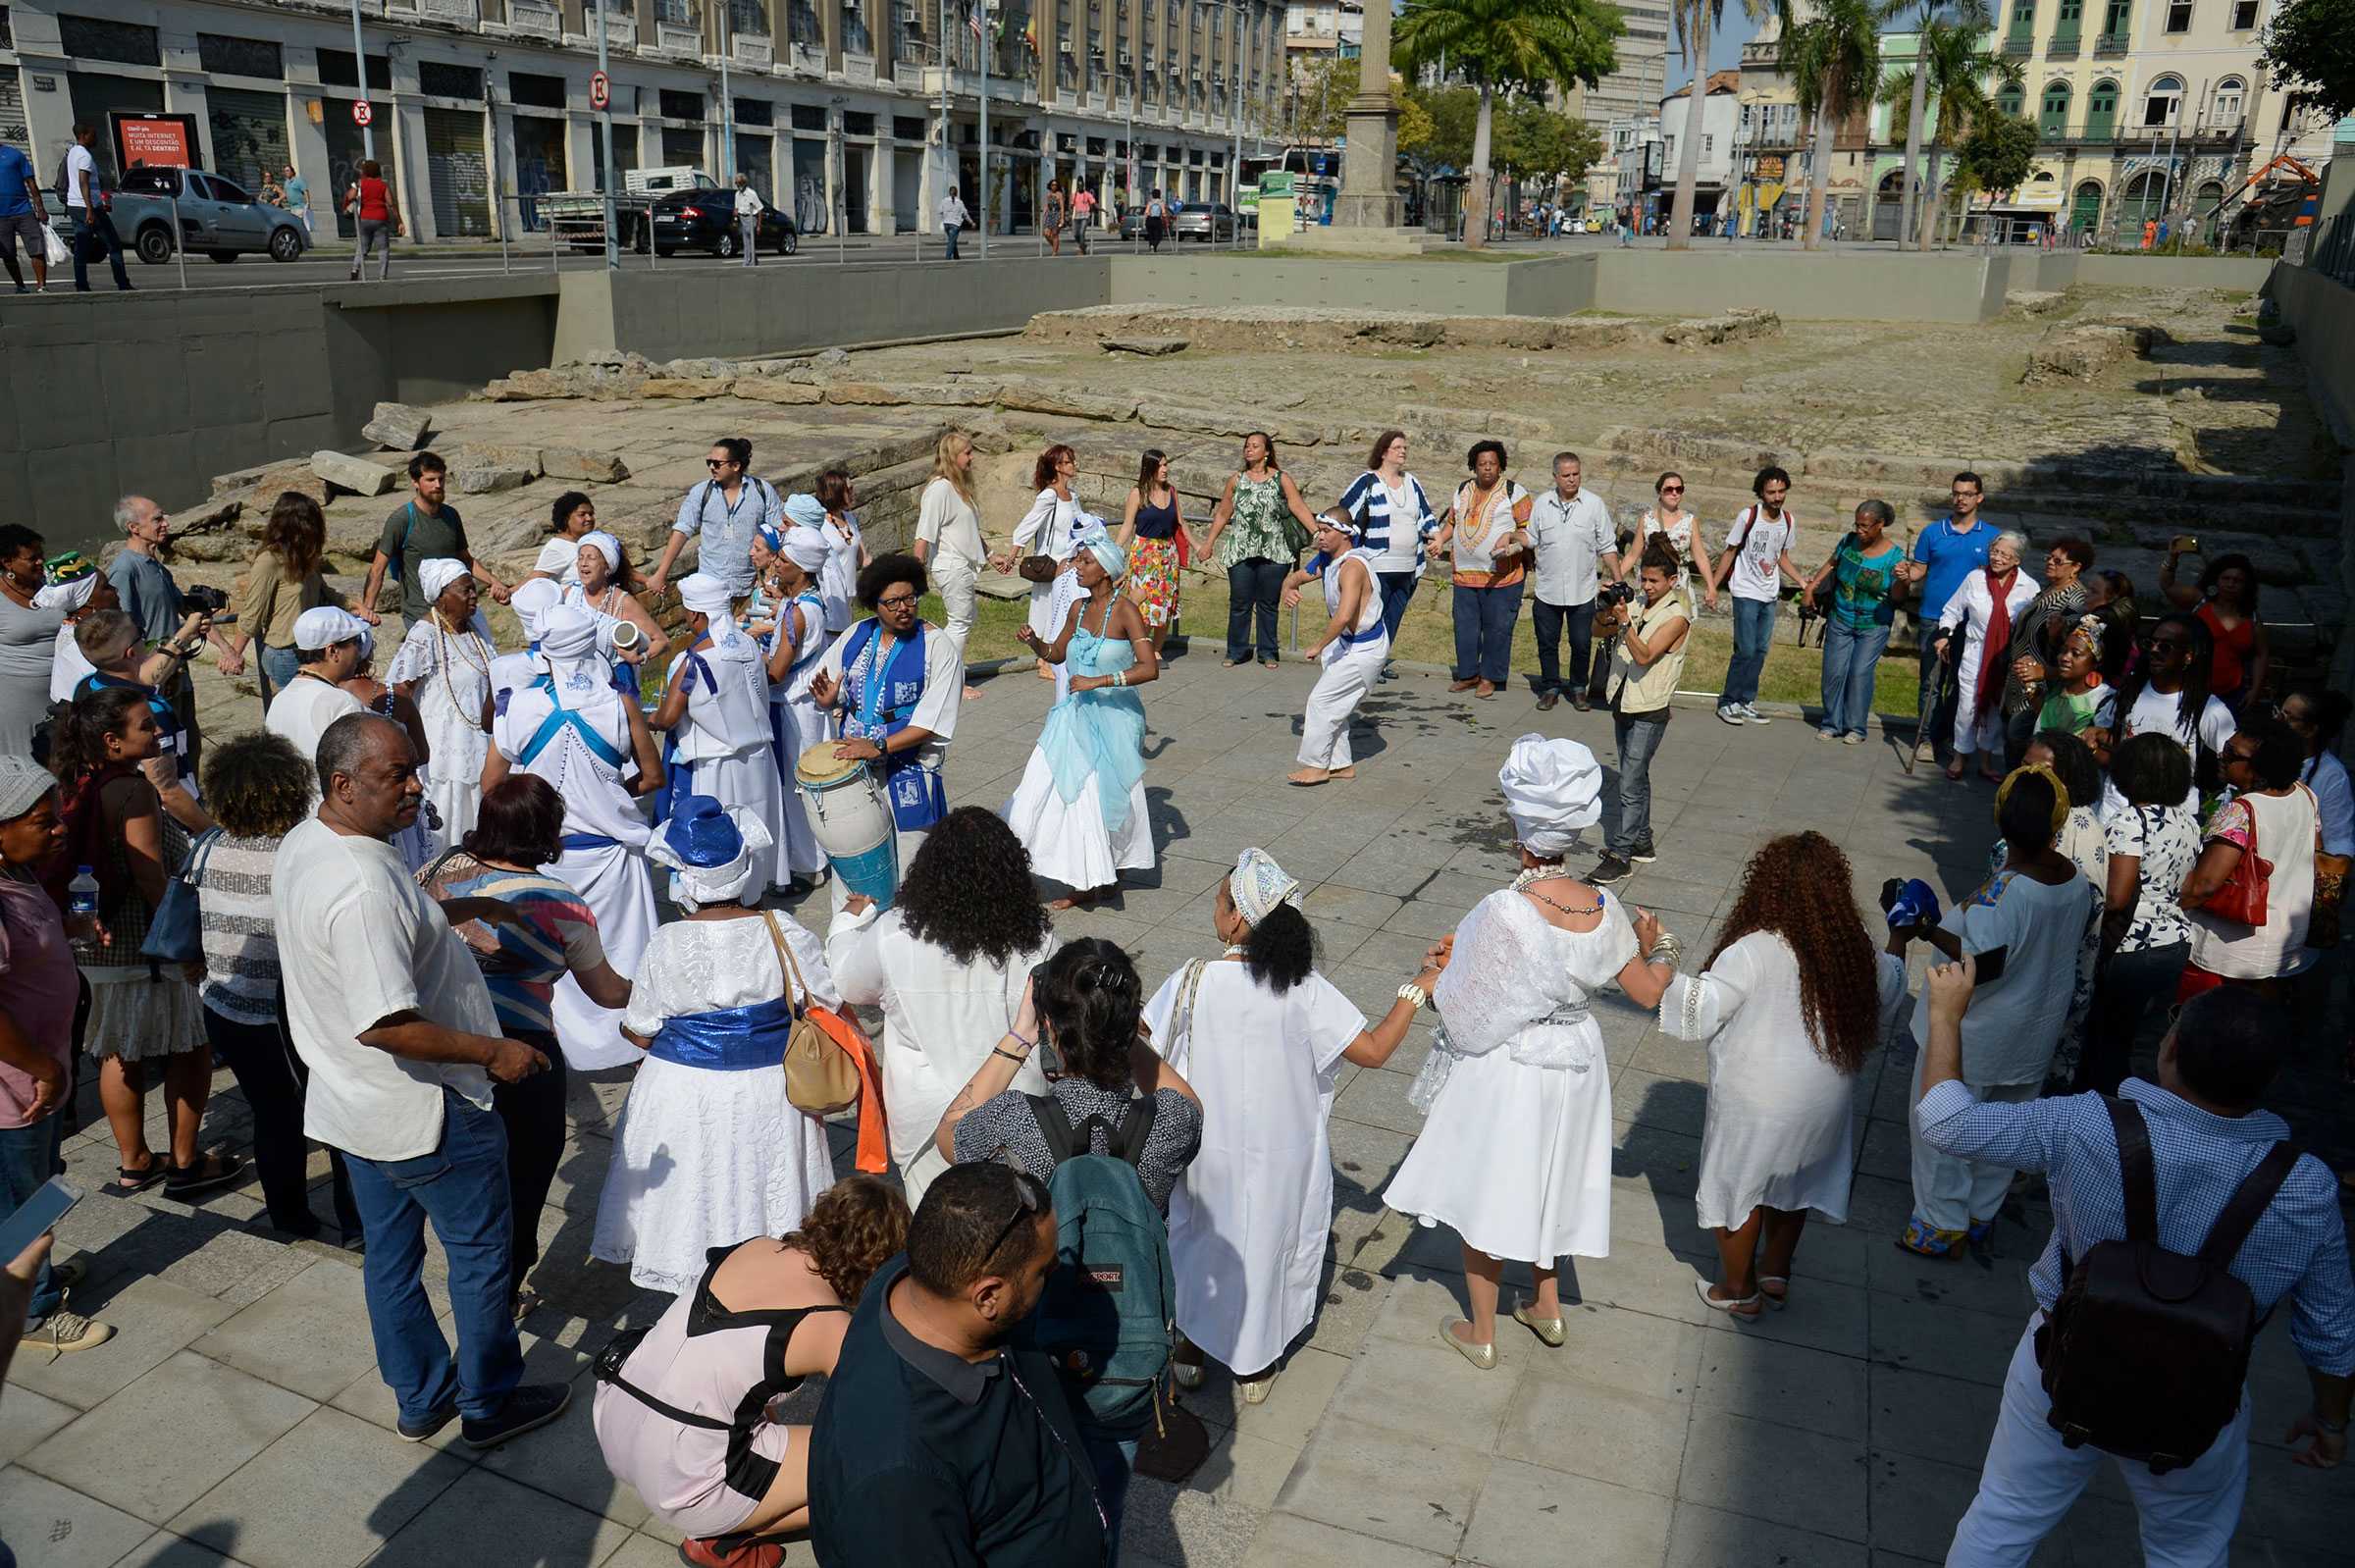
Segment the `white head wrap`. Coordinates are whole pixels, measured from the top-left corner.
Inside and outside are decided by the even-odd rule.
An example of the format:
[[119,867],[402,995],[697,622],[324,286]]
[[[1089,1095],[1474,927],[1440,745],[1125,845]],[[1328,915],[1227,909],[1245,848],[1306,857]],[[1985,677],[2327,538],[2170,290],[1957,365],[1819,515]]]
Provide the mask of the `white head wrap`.
[[1241,851],[1228,880],[1229,893],[1239,915],[1255,927],[1281,905],[1301,906],[1299,881],[1285,873],[1278,862],[1263,850],[1253,847]]
[[317,651],[366,636],[366,624],[344,609],[327,604],[303,611],[296,619],[293,630],[295,647],[300,650]]
[[1117,580],[1125,573],[1126,557],[1112,538],[1103,518],[1083,511],[1074,520],[1073,534],[1074,555],[1080,551],[1089,552],[1110,577]]
[[825,536],[816,526],[797,525],[784,535],[781,553],[805,572],[815,573],[824,567],[830,555],[830,549]]
[[825,508],[814,496],[807,493],[797,493],[788,497],[783,503],[783,511],[791,523],[815,529],[822,525],[826,517]]
[[609,668],[600,655],[599,635],[601,616],[579,605],[559,604],[538,616],[539,660],[560,691],[580,695],[609,684]]
[[676,587],[683,606],[689,611],[706,615],[708,619],[708,633],[715,648],[727,648],[739,641],[741,633],[733,614],[733,600],[727,584],[716,576],[699,571],[679,581]]
[[435,557],[423,561],[417,568],[419,586],[429,603],[439,599],[453,583],[469,575],[469,569],[463,561],[449,557]]
[[562,590],[557,583],[546,578],[533,578],[517,586],[512,592],[509,606],[517,616],[528,642],[540,642],[546,616],[562,601]]
[[31,601],[35,608],[60,610],[70,615],[83,609],[92,598],[101,579],[98,574],[91,573],[71,581],[48,585],[37,591]]
[[623,555],[622,548],[617,538],[608,532],[597,530],[583,535],[577,542],[577,548],[596,548],[607,562],[609,571],[617,576],[622,569]]
[[1517,740],[1497,778],[1521,844],[1537,857],[1553,858],[1565,853],[1575,842],[1579,831],[1599,820],[1602,769],[1591,751],[1583,744],[1567,739],[1550,739],[1532,733]]
[[742,807],[727,807],[724,812],[742,839],[742,847],[733,861],[718,866],[693,866],[673,848],[666,833],[657,831],[648,840],[645,853],[649,861],[672,869],[672,900],[689,914],[707,905],[736,902],[744,896],[755,874],[755,855],[771,847],[774,840],[758,815]]

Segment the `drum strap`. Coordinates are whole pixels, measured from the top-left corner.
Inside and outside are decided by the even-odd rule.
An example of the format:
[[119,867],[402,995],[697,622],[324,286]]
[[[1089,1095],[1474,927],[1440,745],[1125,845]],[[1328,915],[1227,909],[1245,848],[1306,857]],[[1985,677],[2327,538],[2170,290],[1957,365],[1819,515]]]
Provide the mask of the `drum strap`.
[[570,729],[593,756],[618,770],[624,763],[624,756],[599,733],[578,712],[555,706],[521,749],[518,758],[518,765],[528,768],[554,739],[566,729]]

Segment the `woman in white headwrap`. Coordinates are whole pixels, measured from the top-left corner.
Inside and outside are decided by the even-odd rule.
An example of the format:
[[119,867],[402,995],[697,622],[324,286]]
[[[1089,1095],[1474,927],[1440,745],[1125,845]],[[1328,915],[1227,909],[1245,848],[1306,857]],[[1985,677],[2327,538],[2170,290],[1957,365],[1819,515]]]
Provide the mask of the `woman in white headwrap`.
[[507,606],[515,614],[527,646],[521,651],[497,654],[493,661],[490,677],[494,714],[503,709],[503,696],[536,680],[544,671],[540,659],[540,642],[546,615],[563,601],[563,589],[552,578],[534,575],[516,586]]
[[[1262,850],[1251,848],[1217,889],[1212,924],[1226,948],[1219,960],[1195,960],[1175,972],[1147,1002],[1145,1019],[1155,1050],[1200,1094],[1204,1121],[1198,1153],[1175,1188],[1169,1210],[1169,1235],[1177,1288],[1178,1379],[1182,1386],[1200,1386],[1204,1353],[1234,1371],[1245,1403],[1265,1400],[1285,1348],[1314,1319],[1334,1196],[1328,1125],[1340,1062],[1382,1068],[1404,1039],[1418,1009],[1401,996],[1370,1030],[1360,1010],[1315,968],[1314,935],[1301,906],[1301,886]],[[1413,981],[1427,992],[1439,975],[1429,960]]]
[[1155,854],[1142,780],[1144,716],[1141,702],[1130,689],[1158,676],[1158,659],[1141,613],[1118,593],[1126,558],[1117,546],[1105,539],[1080,548],[1073,576],[1085,599],[1072,610],[1053,644],[1044,643],[1025,624],[1017,638],[1050,663],[1068,668],[1071,692],[1050,710],[1020,783],[1001,813],[1028,851],[1035,871],[1073,890],[1050,908],[1076,908],[1117,890],[1120,871],[1154,866]]
[[1601,766],[1584,744],[1531,734],[1517,741],[1498,777],[1525,868],[1509,888],[1489,895],[1466,916],[1439,953],[1444,972],[1432,996],[1440,1024],[1411,1099],[1428,1113],[1426,1126],[1383,1197],[1387,1205],[1427,1225],[1450,1225],[1463,1243],[1470,1319],[1441,1322],[1439,1337],[1479,1369],[1496,1365],[1495,1323],[1503,1260],[1529,1261],[1536,1277],[1535,1301],[1514,1307],[1513,1316],[1550,1346],[1566,1337],[1555,1274],[1560,1255],[1607,1256],[1612,1129],[1609,1079],[1603,1037],[1591,1012],[1593,993],[1615,981],[1645,1009],[1656,1005],[1667,976],[1640,957],[1657,934],[1658,923],[1563,871],[1563,859],[1600,815]]
[[1388,659],[1390,643],[1382,612],[1383,596],[1377,571],[1380,556],[1363,545],[1363,532],[1349,513],[1337,507],[1318,517],[1314,537],[1319,552],[1283,579],[1282,601],[1297,607],[1304,585],[1320,581],[1330,619],[1325,632],[1303,655],[1324,668],[1310,695],[1303,718],[1299,768],[1287,776],[1288,784],[1312,788],[1334,778],[1355,778],[1349,731],[1354,712]]
[[78,551],[68,559],[48,563],[45,585],[32,595],[31,608],[63,612],[64,619],[56,634],[49,687],[50,703],[71,702],[81,681],[96,672],[94,666],[81,652],[76,635],[79,623],[98,611],[120,607],[120,599],[111,581]]
[[572,567],[576,578],[564,586],[562,602],[587,608],[600,617],[608,645],[617,641],[610,633],[622,623],[635,628],[639,635],[634,647],[618,654],[617,675],[632,694],[637,690],[637,667],[667,643],[665,632],[622,582],[626,556],[618,540],[608,532],[591,531],[578,539]]
[[[598,623],[590,611],[559,605],[541,618],[535,677],[505,693],[493,726],[493,750],[482,774],[485,789],[493,788],[512,770],[534,773],[551,783],[566,806],[561,858],[547,871],[575,890],[595,914],[609,965],[625,978],[636,975],[641,954],[656,926],[656,910],[646,856],[649,826],[640,799],[661,790],[665,770],[641,706],[614,691],[609,663],[598,651]],[[570,1068],[586,1071],[635,1062],[640,1053],[620,1034],[621,1011],[598,1006],[569,974],[557,983],[552,1008],[554,1030]]]
[[784,833],[784,802],[769,721],[767,677],[762,650],[736,622],[727,584],[700,570],[676,585],[693,633],[688,647],[672,660],[662,701],[651,723],[670,735],[664,758],[669,779],[665,801],[674,802],[692,794],[708,795],[727,807],[741,807],[763,825],[767,844],[755,853],[762,889],[784,885],[774,846]]
[[828,862],[814,836],[794,773],[803,752],[832,738],[811,695],[811,680],[826,652],[825,609],[816,579],[830,555],[825,537],[812,527],[794,525],[781,534],[761,587],[762,622],[751,628],[763,651],[773,751],[782,796],[784,836],[777,851],[792,893],[804,893]]
[[419,585],[429,602],[429,615],[411,625],[385,677],[393,690],[414,703],[432,752],[424,782],[430,811],[423,816],[431,853],[438,854],[458,843],[475,823],[488,746],[484,715],[491,704],[491,666],[497,651],[480,628],[476,582],[464,561],[437,556],[418,565]]
[[660,927],[644,952],[622,1026],[648,1052],[614,1131],[614,1151],[600,1199],[591,1252],[597,1259],[629,1265],[633,1283],[677,1294],[692,1288],[708,1267],[707,1251],[757,1235],[781,1236],[795,1228],[834,1178],[824,1124],[788,1102],[783,1062],[790,1028],[811,1004],[837,1010],[842,1004],[817,939],[787,915],[759,910],[769,834],[758,815],[700,794],[686,797],[648,848],[649,858],[672,870],[674,895],[688,917]]

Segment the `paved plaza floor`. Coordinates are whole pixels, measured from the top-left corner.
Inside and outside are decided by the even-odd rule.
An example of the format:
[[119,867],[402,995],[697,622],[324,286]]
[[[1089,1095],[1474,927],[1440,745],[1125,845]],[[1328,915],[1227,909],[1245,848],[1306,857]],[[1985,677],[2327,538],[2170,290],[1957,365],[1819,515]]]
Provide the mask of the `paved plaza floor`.
[[[1847,1225],[1809,1226],[1786,1310],[1742,1327],[1699,1305],[1692,1282],[1714,1266],[1692,1206],[1707,1060],[1613,993],[1600,1001],[1617,1130],[1609,1255],[1565,1270],[1569,1342],[1553,1350],[1506,1321],[1495,1370],[1477,1372],[1438,1341],[1440,1321],[1463,1310],[1460,1256],[1452,1233],[1416,1228],[1378,1200],[1421,1124],[1405,1094],[1425,1051],[1423,1028],[1384,1071],[1342,1066],[1331,1135],[1339,1182],[1325,1307],[1263,1406],[1240,1406],[1223,1375],[1183,1400],[1215,1437],[1207,1463],[1183,1486],[1136,1482],[1124,1544],[1129,1568],[1742,1565],[1834,1568],[1937,1561],[1973,1489],[2048,1216],[2032,1203],[2006,1217],[1986,1257],[1929,1264],[1889,1245],[1907,1214],[1907,1047],[1876,1052],[1856,1083],[1860,1151]],[[585,1255],[624,1075],[575,1080],[573,1139],[540,1228],[549,1248],[525,1340],[531,1377],[570,1380],[576,1398],[559,1424],[480,1457],[454,1439],[401,1443],[372,1355],[356,1260],[327,1246],[271,1239],[251,1185],[193,1208],[155,1195],[86,1200],[62,1227],[62,1249],[89,1266],[75,1305],[118,1326],[113,1344],[53,1363],[31,1345],[19,1355],[0,1412],[0,1537],[32,1568],[240,1562],[259,1568],[341,1568],[355,1563],[650,1567],[675,1561],[674,1540],[603,1467],[591,1431],[589,1358],[619,1327],[651,1321],[666,1301]],[[1326,972],[1369,1015],[1380,1013],[1422,951],[1514,870],[1493,774],[1514,737],[1531,730],[1579,738],[1611,762],[1608,719],[1563,707],[1539,715],[1524,692],[1476,703],[1426,671],[1381,686],[1360,714],[1358,780],[1309,791],[1285,788],[1309,669],[1225,669],[1207,641],[1146,691],[1149,798],[1162,853],[1160,871],[1102,911],[1059,917],[1060,928],[1121,940],[1152,987],[1187,958],[1213,953],[1212,889],[1243,846],[1261,844],[1307,883]],[[1902,766],[1902,737],[1827,746],[1795,717],[1740,730],[1680,709],[1653,769],[1659,859],[1624,889],[1706,956],[1749,852],[1770,834],[1812,826],[1847,850],[1865,908],[1885,876],[1917,874],[1965,893],[1986,865],[1991,791]],[[2256,1442],[2236,1564],[2343,1564],[2355,1475],[2294,1469],[2276,1440],[2307,1396],[2278,1323],[2264,1335],[2252,1381]],[[1019,777],[1051,689],[1024,669],[997,677],[962,714],[949,773],[958,800],[998,806]],[[2134,1514],[2112,1468],[2036,1558],[2039,1565],[2137,1563]],[[72,1174],[93,1190],[113,1172],[115,1152],[86,1083]],[[207,1138],[241,1143],[246,1116],[224,1071]],[[2295,1116],[2348,1109],[2320,1071],[2297,1078]],[[796,912],[822,930],[823,895]]]

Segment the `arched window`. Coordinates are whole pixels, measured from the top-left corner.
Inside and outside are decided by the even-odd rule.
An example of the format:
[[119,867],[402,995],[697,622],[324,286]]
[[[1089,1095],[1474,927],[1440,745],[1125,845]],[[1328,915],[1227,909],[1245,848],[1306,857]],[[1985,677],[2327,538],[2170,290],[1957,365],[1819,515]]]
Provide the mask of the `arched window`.
[[2245,92],[2243,80],[2237,77],[2226,77],[2218,82],[2214,90],[2213,113],[2214,122],[2219,128],[2236,126],[2243,115]]
[[2000,112],[2008,117],[2018,117],[2022,111],[2024,100],[2024,89],[2015,84],[2007,84],[1998,94],[1997,102]]
[[2115,133],[2119,97],[2118,83],[2112,78],[2102,78],[2089,91],[2085,132],[2089,139],[2105,138]]
[[2057,139],[2067,134],[2071,92],[2068,82],[2065,80],[2056,80],[2047,85],[2042,94],[2038,124],[2040,137],[2047,140]]
[[2102,209],[2104,188],[2100,181],[2088,180],[2079,183],[2073,193],[2070,208],[2070,226],[2079,233],[2090,233],[2097,229]]
[[2142,123],[2143,128],[2168,128],[2175,123],[2183,90],[2181,79],[2172,75],[2162,75],[2151,83],[2146,94]]

